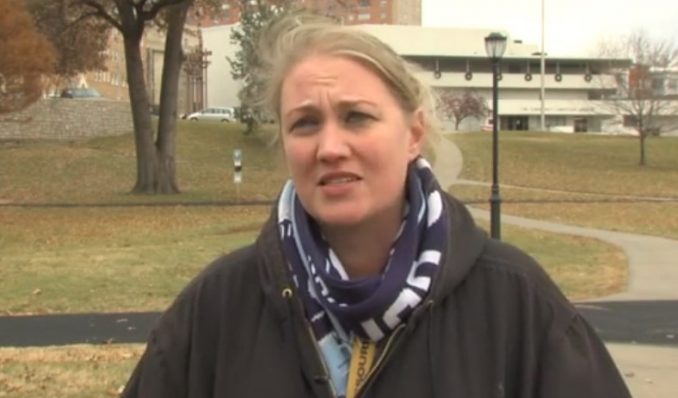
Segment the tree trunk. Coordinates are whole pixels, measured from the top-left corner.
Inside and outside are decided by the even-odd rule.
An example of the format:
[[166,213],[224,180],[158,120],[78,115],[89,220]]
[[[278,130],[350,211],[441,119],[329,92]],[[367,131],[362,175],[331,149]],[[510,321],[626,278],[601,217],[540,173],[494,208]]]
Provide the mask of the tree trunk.
[[178,92],[183,54],[182,49],[182,39],[189,2],[170,7],[167,16],[167,29],[161,86],[158,131],[156,144],[157,150],[157,176],[156,193],[178,193],[179,189],[176,179],[176,166],[175,157],[176,147],[175,142],[176,136]]
[[640,160],[639,165],[641,166],[645,166],[646,164],[645,142],[647,136],[644,130],[640,130],[639,134],[640,140]]
[[644,113],[640,112],[638,118],[638,128],[640,143],[640,157],[639,166],[646,166],[645,147],[645,140],[647,136],[645,125],[643,118],[643,114]]
[[125,37],[124,43],[128,81],[128,86],[134,130],[137,165],[137,178],[132,192],[137,193],[156,193],[154,189],[157,171],[156,149],[153,140],[153,133],[148,95],[145,83],[143,64],[140,48],[141,35],[137,37]]

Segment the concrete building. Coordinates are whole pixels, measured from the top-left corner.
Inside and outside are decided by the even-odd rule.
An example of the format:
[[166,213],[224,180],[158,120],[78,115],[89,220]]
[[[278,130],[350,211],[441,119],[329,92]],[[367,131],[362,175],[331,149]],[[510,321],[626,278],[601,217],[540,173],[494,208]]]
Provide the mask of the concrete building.
[[[492,79],[491,64],[485,52],[484,39],[491,31],[484,29],[427,28],[406,26],[388,26],[366,25],[359,28],[376,36],[393,47],[395,51],[422,69],[418,77],[436,90],[473,91],[491,103],[492,93]],[[630,67],[631,61],[627,59],[618,59],[583,57],[557,57],[547,56],[545,60],[544,79],[545,96],[544,101],[545,129],[566,132],[605,130],[605,122],[615,117],[615,110],[604,104],[602,99],[617,92],[613,70]],[[512,38],[508,32],[502,32],[508,37],[506,51],[501,61],[499,101],[500,130],[541,130],[541,82],[540,55],[538,46]],[[467,120],[460,128],[468,130],[478,129],[481,120]]]
[[[491,103],[492,76],[490,63],[485,52],[484,39],[491,31],[486,29],[433,28],[417,26],[370,24],[356,25],[356,29],[367,31],[385,42],[406,59],[420,67],[418,77],[438,91],[447,90],[458,92],[471,89]],[[616,111],[603,103],[602,99],[616,92],[616,83],[611,71],[630,67],[631,61],[627,59],[617,59],[582,57],[548,57],[545,62],[544,79],[545,94],[544,109],[546,129],[565,132],[606,130],[608,123],[616,117]],[[501,63],[501,75],[499,100],[500,128],[504,130],[541,130],[541,82],[540,59],[538,46],[513,39],[508,35],[507,49]],[[207,72],[209,83],[207,87],[207,104],[211,106],[238,106],[237,94],[240,84],[230,79],[230,69],[224,56],[235,53],[236,47],[227,39],[232,26],[212,26],[203,30],[205,48],[213,53]],[[460,130],[479,130],[484,122],[484,118],[466,119],[460,126]],[[446,127],[450,128],[451,122],[447,120]]]
[[227,60],[227,57],[233,58],[238,48],[235,44],[231,43],[230,39],[231,31],[238,25],[217,25],[201,29],[204,51],[210,54],[208,60],[205,77],[206,82],[205,86],[206,98],[205,107],[223,106],[230,107],[236,107],[240,105],[238,94],[242,86],[241,81],[237,81],[232,78],[230,65]]

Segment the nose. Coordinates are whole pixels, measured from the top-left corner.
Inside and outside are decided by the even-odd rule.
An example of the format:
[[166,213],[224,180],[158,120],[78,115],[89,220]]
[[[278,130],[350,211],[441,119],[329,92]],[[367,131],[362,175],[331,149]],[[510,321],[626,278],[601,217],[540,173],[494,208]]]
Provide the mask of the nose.
[[323,126],[318,136],[317,159],[324,162],[335,162],[335,161],[347,158],[350,154],[350,146],[348,140],[348,132],[344,131],[340,125],[332,121],[327,121]]

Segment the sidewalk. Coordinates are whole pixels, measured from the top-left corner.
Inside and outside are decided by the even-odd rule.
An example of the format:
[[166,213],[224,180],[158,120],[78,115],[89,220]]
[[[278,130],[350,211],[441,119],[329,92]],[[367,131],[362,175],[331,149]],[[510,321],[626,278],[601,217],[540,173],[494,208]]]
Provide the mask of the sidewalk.
[[[661,300],[678,300],[678,241],[656,237],[586,228],[535,220],[502,214],[502,223],[543,230],[556,233],[583,236],[601,240],[615,245],[621,248],[627,256],[629,269],[629,284],[625,292],[578,305],[580,310],[602,308],[602,302],[622,302],[631,300],[645,302]],[[674,398],[678,389],[678,347],[610,343],[606,344],[625,379],[634,397],[639,398]],[[444,138],[436,147],[436,161],[433,167],[441,186],[448,187],[455,183],[462,167],[463,161],[461,151],[450,141]],[[476,219],[489,219],[489,211],[469,208]],[[678,337],[667,331],[667,338],[674,339]],[[678,312],[670,318],[678,318]]]

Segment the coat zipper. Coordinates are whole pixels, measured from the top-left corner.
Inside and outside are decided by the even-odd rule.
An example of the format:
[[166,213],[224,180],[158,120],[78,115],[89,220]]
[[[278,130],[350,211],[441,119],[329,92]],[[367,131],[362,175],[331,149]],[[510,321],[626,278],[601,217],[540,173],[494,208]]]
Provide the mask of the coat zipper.
[[384,347],[376,361],[368,373],[363,384],[359,387],[356,393],[356,398],[360,397],[364,391],[365,391],[376,375],[385,361],[387,357],[392,351],[396,339],[400,334],[401,330],[405,328],[405,324],[400,324],[391,334],[388,339]]
[[312,330],[311,326],[307,320],[304,320],[308,337],[311,339],[311,344],[314,348],[316,355],[317,360],[321,363],[323,371],[323,377],[327,380],[327,384],[330,395],[333,398],[337,397],[335,389],[333,382],[329,376],[329,372],[326,365],[321,353],[319,349]]
[[[395,348],[396,339],[399,337],[400,333],[406,326],[405,324],[400,324],[391,334],[386,344],[379,357],[372,368],[368,373],[363,384],[361,385],[356,393],[356,398],[360,397],[371,383],[376,376],[384,362],[385,362],[388,356],[392,353]],[[425,309],[433,307],[433,300],[428,300],[424,305],[421,310],[416,313],[423,313]]]

